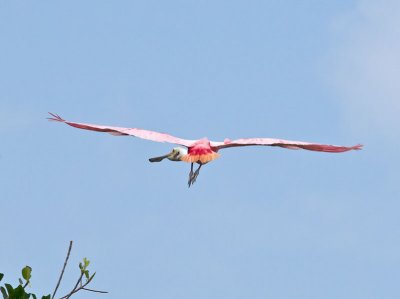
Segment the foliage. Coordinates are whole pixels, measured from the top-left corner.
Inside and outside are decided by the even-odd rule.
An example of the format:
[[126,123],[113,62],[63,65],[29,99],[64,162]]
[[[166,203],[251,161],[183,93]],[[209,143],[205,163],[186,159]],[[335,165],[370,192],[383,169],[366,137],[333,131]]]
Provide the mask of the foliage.
[[[3,288],[1,285],[0,289],[3,299],[37,299],[36,295],[31,293],[27,293],[25,289],[30,283],[32,268],[28,266],[26,266],[21,270],[23,279],[19,278],[19,284],[17,287],[13,287],[11,284],[5,283]],[[51,298],[50,294],[46,296],[42,296],[41,299],[49,299]],[[4,278],[4,274],[0,273],[0,281]]]
[[[19,285],[15,287],[8,283],[5,283],[4,286],[0,286],[1,296],[2,294],[3,299],[35,299],[40,298],[35,294],[26,292],[26,287],[30,285],[32,274],[32,267],[26,266],[21,270],[22,278],[19,278]],[[66,295],[61,297],[60,299],[68,299],[74,294],[82,290],[93,292],[102,293],[108,293],[103,291],[95,290],[87,288],[87,286],[93,279],[96,273],[90,274],[88,267],[90,263],[89,259],[84,258],[82,262],[79,264],[80,274],[78,279],[72,290]],[[58,288],[60,284],[68,261],[72,246],[72,240],[70,244],[65,262],[60,275],[59,279],[52,296],[50,295],[43,295],[40,299],[54,299]],[[0,272],[0,283],[5,275]]]

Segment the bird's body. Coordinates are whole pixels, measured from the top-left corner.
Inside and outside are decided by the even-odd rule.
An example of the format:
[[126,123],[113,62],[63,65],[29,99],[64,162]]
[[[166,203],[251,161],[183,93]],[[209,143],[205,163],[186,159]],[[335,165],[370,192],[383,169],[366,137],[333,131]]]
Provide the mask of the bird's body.
[[218,150],[219,149],[211,146],[211,142],[206,138],[203,138],[195,142],[190,146],[188,147],[188,151],[187,155],[183,156],[181,160],[185,162],[194,163],[200,163],[204,164],[214,160],[218,158],[219,154],[217,152]]
[[[49,118],[49,120],[65,123],[76,128],[100,132],[105,132],[117,136],[133,136],[157,142],[166,142],[180,145],[185,147],[180,147],[174,148],[171,152],[166,155],[149,159],[150,162],[159,162],[166,158],[172,161],[181,161],[191,163],[191,169],[188,182],[189,187],[195,182],[199,173],[200,169],[203,165],[216,159],[221,155],[217,152],[222,149],[231,147],[254,146],[275,146],[291,149],[303,149],[322,152],[337,153],[353,150],[360,150],[363,146],[359,144],[351,147],[312,143],[269,138],[249,138],[233,140],[226,139],[222,142],[211,141],[206,138],[195,140],[190,140],[178,138],[167,134],[146,130],[134,128],[129,128],[105,126],[82,123],[70,122],[63,119],[58,115],[50,113],[53,117]],[[198,169],[193,173],[193,163],[199,164]]]

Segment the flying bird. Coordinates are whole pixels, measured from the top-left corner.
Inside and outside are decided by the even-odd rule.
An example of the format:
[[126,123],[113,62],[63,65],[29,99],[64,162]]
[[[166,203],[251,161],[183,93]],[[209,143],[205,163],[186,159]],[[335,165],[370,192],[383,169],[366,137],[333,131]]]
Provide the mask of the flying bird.
[[[359,144],[350,147],[294,141],[280,139],[266,138],[247,138],[232,140],[226,138],[223,142],[211,141],[206,138],[195,140],[182,139],[168,134],[136,128],[132,128],[116,127],[66,121],[58,115],[48,112],[52,117],[47,118],[50,120],[64,123],[75,128],[108,133],[117,136],[134,136],[140,138],[158,142],[165,142],[182,146],[173,148],[172,151],[165,155],[148,159],[151,162],[160,162],[165,159],[172,161],[183,161],[191,164],[188,182],[189,187],[195,183],[200,171],[201,167],[206,164],[220,157],[219,150],[232,147],[255,146],[269,146],[280,147],[290,149],[303,149],[313,151],[333,153],[339,153],[354,150],[360,150],[363,146]],[[195,171],[192,169],[195,163],[199,165]]]

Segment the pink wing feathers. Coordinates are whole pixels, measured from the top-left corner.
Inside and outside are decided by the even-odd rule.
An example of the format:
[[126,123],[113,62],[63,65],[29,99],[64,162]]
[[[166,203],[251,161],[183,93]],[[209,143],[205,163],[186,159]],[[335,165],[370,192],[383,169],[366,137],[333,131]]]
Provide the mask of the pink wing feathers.
[[165,142],[182,145],[188,147],[196,141],[192,140],[188,140],[175,137],[167,134],[146,130],[134,128],[128,128],[118,127],[106,126],[91,124],[70,122],[63,119],[56,114],[48,113],[54,117],[47,118],[52,121],[62,122],[76,128],[94,131],[107,133],[111,134],[115,136],[134,136],[140,138],[158,142]]
[[[231,141],[232,140],[227,139],[223,142],[211,142],[210,144],[213,149],[217,150],[230,147],[251,146],[277,146],[290,149],[303,149],[315,151],[336,153],[349,151],[350,150],[360,150],[363,146],[359,144],[351,147],[322,144],[302,142],[300,141],[292,141],[280,139],[264,138],[247,138],[245,139],[239,139]],[[140,138],[158,142],[165,142],[182,145],[190,148],[197,140],[188,140],[179,138],[163,133],[134,128],[115,127],[73,122],[66,121],[56,114],[50,113],[53,117],[47,119],[54,121],[62,122],[76,128],[100,132],[105,132],[117,136],[134,136]]]
[[211,146],[217,150],[225,148],[233,147],[248,146],[277,146],[290,149],[304,149],[314,151],[336,153],[345,152],[351,150],[360,150],[363,146],[360,144],[349,147],[323,144],[311,143],[296,141],[292,141],[279,139],[265,138],[247,138],[245,139],[239,139],[231,141],[232,140],[227,139],[223,142],[211,142]]

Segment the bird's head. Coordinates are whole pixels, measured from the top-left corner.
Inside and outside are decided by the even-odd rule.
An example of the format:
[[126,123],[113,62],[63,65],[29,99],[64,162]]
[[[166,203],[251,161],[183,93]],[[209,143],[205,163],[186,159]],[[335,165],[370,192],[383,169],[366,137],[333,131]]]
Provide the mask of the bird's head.
[[171,161],[181,161],[181,158],[188,153],[186,148],[176,147],[169,153],[165,155],[158,157],[150,158],[149,161],[152,162],[160,162],[164,159],[166,158],[170,160]]
[[188,153],[186,148],[176,147],[172,150],[172,151],[167,158],[172,161],[181,161],[181,158]]

